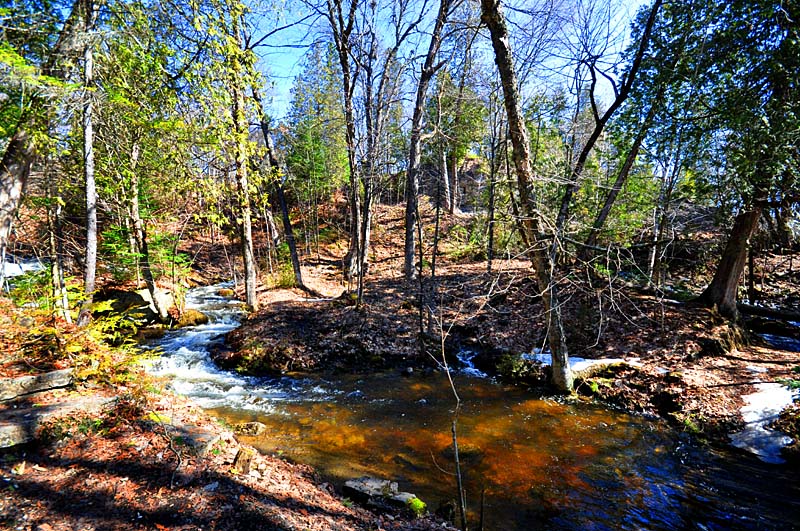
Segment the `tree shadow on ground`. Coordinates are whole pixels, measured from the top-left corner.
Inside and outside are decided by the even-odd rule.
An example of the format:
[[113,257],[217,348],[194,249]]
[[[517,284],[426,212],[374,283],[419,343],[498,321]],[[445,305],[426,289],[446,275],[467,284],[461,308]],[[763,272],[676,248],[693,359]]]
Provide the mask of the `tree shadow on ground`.
[[[271,489],[260,490],[239,480],[234,476],[210,470],[207,465],[176,470],[178,455],[167,450],[146,458],[138,456],[132,449],[128,458],[112,455],[106,458],[70,458],[31,447],[25,453],[13,455],[7,452],[5,458],[7,464],[27,462],[27,471],[15,476],[4,478],[8,489],[13,489],[13,500],[0,524],[24,523],[32,529],[51,529],[45,525],[67,524],[68,528],[102,530],[145,529],[289,530],[297,527],[283,515],[290,513],[299,513],[308,518],[322,518],[329,522],[329,529],[363,529],[363,523],[355,516],[325,506],[316,499],[314,490],[296,493]],[[84,439],[87,453],[91,452],[92,438]]]

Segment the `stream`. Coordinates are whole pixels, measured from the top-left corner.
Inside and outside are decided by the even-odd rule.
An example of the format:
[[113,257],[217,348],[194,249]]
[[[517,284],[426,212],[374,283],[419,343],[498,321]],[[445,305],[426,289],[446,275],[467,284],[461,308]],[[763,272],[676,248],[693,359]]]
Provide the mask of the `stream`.
[[[483,492],[485,530],[610,530],[614,529],[685,530],[773,530],[800,529],[800,482],[789,467],[765,464],[745,453],[703,449],[659,420],[637,417],[592,404],[569,404],[535,397],[521,389],[506,386],[468,370],[455,373],[454,382],[462,402],[458,418],[458,441],[472,523],[476,525]],[[392,479],[427,502],[430,510],[455,497],[451,425],[455,400],[444,373],[420,374],[409,377],[393,374],[264,378],[246,377],[217,369],[209,359],[208,350],[237,325],[242,314],[240,303],[218,296],[219,285],[190,290],[186,306],[199,309],[211,317],[208,325],[173,331],[153,344],[164,352],[148,366],[152,374],[169,378],[174,391],[188,396],[228,423],[259,421],[269,426],[264,436],[242,439],[262,451],[312,465],[328,480],[339,486],[347,479],[368,475]]]

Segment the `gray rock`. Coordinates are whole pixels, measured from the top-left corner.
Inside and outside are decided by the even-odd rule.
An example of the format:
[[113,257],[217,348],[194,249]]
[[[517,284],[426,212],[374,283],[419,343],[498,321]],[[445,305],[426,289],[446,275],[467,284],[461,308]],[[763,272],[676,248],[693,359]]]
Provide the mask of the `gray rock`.
[[183,424],[185,425],[173,426],[169,433],[171,436],[180,438],[197,456],[204,457],[221,438],[218,432],[209,429],[189,424]]
[[345,494],[355,500],[367,500],[371,498],[388,498],[394,496],[399,492],[397,483],[387,480],[365,476],[360,478],[346,481],[343,490]]
[[417,497],[413,494],[399,491],[397,482],[366,476],[361,478],[350,480],[344,483],[343,494],[356,502],[381,509],[405,508],[410,500]]
[[90,415],[98,414],[105,408],[114,402],[115,398],[99,395],[80,397],[50,405],[39,407],[29,406],[0,410],[0,448],[7,448],[35,440],[39,435],[40,430],[45,422],[51,419],[67,417],[71,416],[78,412]]
[[65,387],[71,384],[73,380],[72,373],[72,369],[65,369],[36,375],[13,378],[4,378],[0,379],[0,401],[10,400],[20,396],[34,393],[56,388]]
[[[166,312],[172,307],[176,306],[175,299],[172,293],[166,290],[159,288],[155,288],[155,297],[163,314],[159,316],[162,322],[166,321],[168,317]],[[136,292],[145,302],[148,306],[148,309],[156,315],[156,307],[153,302],[153,298],[148,289],[143,289]]]

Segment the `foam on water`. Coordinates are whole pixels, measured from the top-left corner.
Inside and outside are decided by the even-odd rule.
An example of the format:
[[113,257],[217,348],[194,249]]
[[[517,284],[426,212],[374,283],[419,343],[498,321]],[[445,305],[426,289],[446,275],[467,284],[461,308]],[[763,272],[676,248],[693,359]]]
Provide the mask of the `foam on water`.
[[475,367],[473,363],[473,360],[478,353],[474,351],[467,350],[463,350],[458,353],[458,359],[462,364],[461,373],[471,377],[482,378],[487,377],[487,374]]

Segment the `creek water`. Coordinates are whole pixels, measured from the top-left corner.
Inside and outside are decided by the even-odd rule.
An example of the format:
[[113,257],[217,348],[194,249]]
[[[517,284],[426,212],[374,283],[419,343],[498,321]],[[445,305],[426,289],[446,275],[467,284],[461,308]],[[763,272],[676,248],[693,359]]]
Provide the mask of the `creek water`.
[[[475,525],[483,497],[485,530],[563,529],[568,530],[650,529],[655,530],[800,529],[800,484],[790,468],[765,464],[746,454],[700,448],[661,422],[588,404],[569,404],[537,398],[521,389],[501,385],[471,370],[454,374],[454,383],[461,400],[456,426],[467,499]],[[434,510],[441,501],[455,499],[451,429],[456,401],[445,374],[437,373],[404,377],[394,374],[266,378],[245,377],[217,369],[209,359],[208,350],[239,323],[241,306],[218,295],[219,285],[191,290],[186,303],[207,313],[212,320],[206,325],[171,332],[156,344],[164,353],[148,369],[154,374],[168,377],[175,391],[189,396],[229,423],[259,421],[269,426],[265,435],[245,440],[261,450],[313,465],[334,485],[365,474],[399,481],[401,489],[415,493]]]

